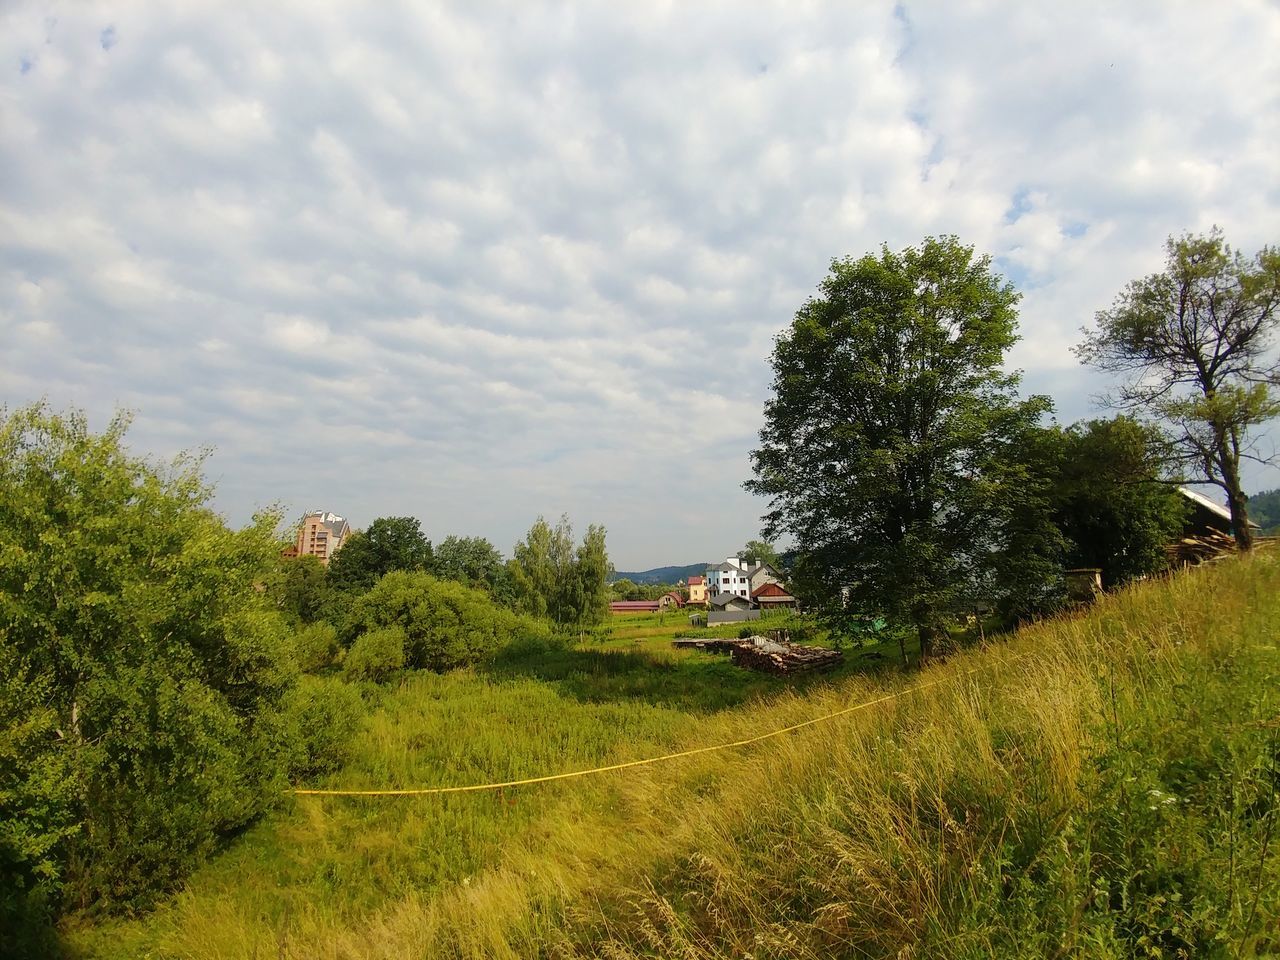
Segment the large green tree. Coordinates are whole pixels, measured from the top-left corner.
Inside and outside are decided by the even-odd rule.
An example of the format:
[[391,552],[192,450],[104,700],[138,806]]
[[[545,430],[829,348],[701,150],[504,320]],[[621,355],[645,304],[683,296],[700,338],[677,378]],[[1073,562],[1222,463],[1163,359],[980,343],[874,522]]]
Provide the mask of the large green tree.
[[210,508],[198,458],[163,467],[133,457],[123,445],[128,418],[116,417],[102,434],[92,433],[83,414],[58,415],[39,405],[0,416],[0,931],[8,933],[66,900],[83,907],[138,905],[177,882],[228,832],[242,826],[278,797],[286,768],[280,702],[295,681],[288,631],[259,588],[278,557],[277,516],[263,516],[241,531],[231,531]]
[[782,562],[780,556],[771,544],[762,540],[754,539],[748,541],[739,553],[740,558],[745,562],[756,562],[769,564],[778,570],[782,571]]
[[607,578],[612,569],[607,556],[605,530],[602,526],[590,525],[581,545],[575,550],[571,525],[567,516],[562,516],[554,529],[540,516],[523,540],[515,545],[509,566],[519,608],[532,615],[547,618],[558,625],[583,627],[598,623],[608,611],[609,588]]
[[330,589],[324,565],[317,557],[304,555],[299,557],[280,557],[265,584],[266,592],[277,608],[294,624],[311,624],[321,618],[329,598]]
[[434,567],[432,545],[420,529],[420,522],[414,517],[382,517],[374,520],[366,530],[353,533],[330,560],[328,574],[330,585],[341,590],[366,590],[392,570],[429,571]]
[[605,527],[591,523],[577,551],[575,571],[576,579],[579,585],[577,593],[578,601],[576,621],[580,628],[597,624],[603,621],[609,613],[609,588],[607,579],[613,568],[607,554]]
[[1232,250],[1216,227],[1210,234],[1168,239],[1165,270],[1130,283],[1108,310],[1100,311],[1077,352],[1083,361],[1123,378],[1110,400],[1119,407],[1133,410],[1161,424],[1175,443],[1186,478],[1215,484],[1225,492],[1237,545],[1244,551],[1253,546],[1246,497],[1241,486],[1241,460],[1266,459],[1251,446],[1251,432],[1280,413],[1280,401],[1273,388],[1280,384],[1280,364],[1274,355],[1275,335],[1280,324],[1280,249],[1265,247],[1251,258]]
[[778,337],[772,359],[774,381],[747,488],[770,499],[764,522],[766,539],[789,533],[804,561],[803,581],[814,599],[836,618],[882,613],[917,630],[926,657],[944,635],[947,612],[962,606],[999,549],[1009,502],[1018,495],[1018,445],[1049,404],[1046,398],[1018,399],[1018,377],[1001,369],[1005,354],[1015,341],[1017,293],[992,271],[990,261],[952,238],[928,238],[918,246],[834,262],[818,293],[801,307],[789,329]]
[[1164,477],[1167,442],[1157,429],[1122,415],[1111,420],[1095,420],[1054,431],[1057,441],[1052,476],[1052,518],[1069,542],[1065,563],[1073,567],[1101,568],[1104,585],[1110,587],[1156,573],[1167,565],[1165,547],[1179,536],[1186,510],[1184,499]]
[[510,573],[499,550],[489,541],[482,537],[465,537],[449,535],[435,547],[434,556],[435,563],[434,570],[437,576],[488,590],[493,597],[503,603],[511,602],[513,588],[511,584]]

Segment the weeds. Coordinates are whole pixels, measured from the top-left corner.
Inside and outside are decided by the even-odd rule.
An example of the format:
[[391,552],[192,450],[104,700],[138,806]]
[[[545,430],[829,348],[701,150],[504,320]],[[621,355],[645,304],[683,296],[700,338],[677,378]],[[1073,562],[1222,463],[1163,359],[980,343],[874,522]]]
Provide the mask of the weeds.
[[67,932],[69,945],[86,955],[363,957],[646,957],[723,958],[930,957],[1262,957],[1280,952],[1280,859],[1275,855],[1278,768],[1280,558],[1262,555],[1108,597],[1087,616],[1048,622],[919,674],[846,677],[793,695],[778,687],[729,695],[695,692],[718,681],[714,659],[615,648],[627,640],[521,656],[488,670],[408,679],[364,724],[347,765],[325,782],[350,786],[424,784],[516,776],[751,735],[930,679],[949,680],[880,707],[745,750],[734,750],[558,787],[422,801],[307,801],[252,831],[150,919]]

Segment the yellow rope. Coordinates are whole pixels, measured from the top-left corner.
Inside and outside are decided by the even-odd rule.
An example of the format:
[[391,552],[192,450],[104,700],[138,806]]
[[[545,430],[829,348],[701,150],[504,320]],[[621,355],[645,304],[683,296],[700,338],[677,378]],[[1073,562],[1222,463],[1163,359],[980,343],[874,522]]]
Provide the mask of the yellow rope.
[[[955,677],[937,679],[841,709],[826,715],[811,719],[745,739],[695,748],[674,753],[598,767],[509,781],[459,786],[372,790],[346,789],[292,789],[294,795],[321,796],[422,796],[485,791],[582,777],[651,764],[753,744],[842,716],[870,708],[990,668],[978,667],[963,672]],[[1022,659],[1020,654],[1009,660]]]

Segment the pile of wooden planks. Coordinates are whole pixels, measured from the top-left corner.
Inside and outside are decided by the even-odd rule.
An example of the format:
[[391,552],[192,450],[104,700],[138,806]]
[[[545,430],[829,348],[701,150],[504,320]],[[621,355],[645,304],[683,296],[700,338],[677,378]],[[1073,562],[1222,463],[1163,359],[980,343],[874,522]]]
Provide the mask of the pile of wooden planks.
[[758,636],[737,642],[730,652],[735,664],[741,667],[779,675],[786,675],[814,670],[830,669],[843,661],[842,651],[797,644],[779,643]]
[[737,638],[728,639],[722,638],[701,638],[682,637],[673,639],[672,645],[677,648],[692,648],[714,653],[725,653],[730,652],[744,641]]
[[1235,553],[1237,548],[1234,538],[1223,533],[1214,531],[1205,535],[1194,537],[1186,537],[1166,547],[1166,551],[1170,565],[1175,567],[1202,563],[1216,560]]

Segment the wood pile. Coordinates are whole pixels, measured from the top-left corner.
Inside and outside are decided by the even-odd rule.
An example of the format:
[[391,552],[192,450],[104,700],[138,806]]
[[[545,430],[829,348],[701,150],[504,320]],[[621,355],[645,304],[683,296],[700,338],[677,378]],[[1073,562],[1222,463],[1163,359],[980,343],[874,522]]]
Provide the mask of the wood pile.
[[1234,538],[1223,533],[1214,531],[1204,535],[1193,537],[1185,537],[1166,547],[1167,556],[1171,566],[1181,566],[1194,565],[1214,561],[1235,553],[1237,548]]
[[807,671],[833,668],[844,660],[842,651],[797,644],[775,642],[763,637],[753,637],[745,640],[737,641],[731,652],[734,664],[738,666],[778,675],[788,675]]
[[730,639],[720,638],[697,638],[684,637],[673,639],[672,645],[677,648],[692,648],[714,653],[728,653],[745,641],[735,638]]

